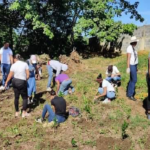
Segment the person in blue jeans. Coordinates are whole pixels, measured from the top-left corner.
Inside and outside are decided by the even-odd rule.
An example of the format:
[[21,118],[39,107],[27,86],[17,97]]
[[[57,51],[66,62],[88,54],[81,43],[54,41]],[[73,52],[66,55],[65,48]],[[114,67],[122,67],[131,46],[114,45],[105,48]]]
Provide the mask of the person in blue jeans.
[[[3,87],[2,85],[1,89],[4,90],[5,83],[8,75],[10,71],[11,64],[13,64],[13,56],[12,58],[13,53],[11,49],[9,47],[9,43],[5,42],[4,45],[0,50],[0,59],[1,65],[2,79],[2,83]],[[7,89],[9,89],[10,82],[9,82],[6,88]]]
[[137,80],[137,71],[138,59],[138,55],[136,50],[135,49],[136,46],[138,41],[139,41],[134,35],[132,38],[131,36],[131,40],[130,44],[127,49],[127,73],[130,74],[130,80],[128,84],[127,91],[127,97],[131,100],[136,101],[135,96],[134,98],[135,94],[135,87]]
[[65,121],[67,116],[66,109],[66,102],[64,98],[62,97],[60,97],[56,96],[56,93],[53,89],[51,92],[50,90],[51,99],[50,97],[51,103],[51,105],[47,104],[44,106],[41,119],[37,119],[36,121],[42,123],[47,113],[48,113],[48,122],[57,121],[57,123],[61,123]]
[[[48,80],[47,89],[46,91],[51,91],[52,90],[51,87],[51,83],[53,76],[54,72],[56,72],[56,78],[62,71],[66,71],[68,68],[69,67],[65,64],[63,64],[58,61],[54,60],[50,60],[49,62],[48,60],[47,67],[47,68],[49,76]],[[55,82],[55,78],[54,76],[54,80]]]
[[72,82],[72,81],[66,73],[65,75],[62,71],[62,73],[55,78],[55,79],[57,86],[57,94],[59,95],[61,93],[65,95],[70,94],[71,94],[75,91],[74,87],[71,86]]
[[121,75],[117,67],[113,65],[109,65],[106,71],[106,77],[107,75],[106,80],[108,81],[116,85],[117,85],[118,82],[121,81]]
[[113,86],[112,87],[111,83],[104,79],[103,79],[101,74],[100,73],[96,80],[100,85],[98,89],[98,91],[99,95],[97,96],[95,96],[94,100],[96,100],[102,97],[105,97],[105,101],[104,99],[103,103],[107,103],[111,102],[111,100],[115,98],[115,90]]

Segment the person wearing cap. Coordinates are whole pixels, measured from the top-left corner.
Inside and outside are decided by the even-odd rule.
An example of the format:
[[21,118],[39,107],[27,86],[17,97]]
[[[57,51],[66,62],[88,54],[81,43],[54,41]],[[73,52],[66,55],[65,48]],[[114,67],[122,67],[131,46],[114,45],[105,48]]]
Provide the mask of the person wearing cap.
[[57,86],[57,95],[59,95],[61,93],[65,95],[70,94],[71,94],[75,91],[74,87],[71,86],[72,82],[72,81],[66,73],[65,75],[63,71],[62,73],[58,75],[55,79]]
[[135,91],[135,87],[137,80],[137,72],[138,58],[138,54],[135,48],[137,44],[138,40],[139,41],[136,37],[137,36],[132,36],[134,37],[131,37],[130,45],[128,46],[127,51],[127,73],[130,74],[130,78],[127,89],[127,97],[131,100],[136,101],[135,97],[134,99]]
[[106,80],[110,82],[110,83],[117,84],[119,80],[120,82],[121,78],[121,75],[117,67],[113,65],[109,65],[106,71],[106,77],[107,75]]
[[[13,56],[12,58],[13,53],[11,49],[9,47],[9,43],[7,42],[5,42],[4,45],[0,50],[0,59],[1,65],[2,79],[2,86],[0,88],[1,90],[5,90],[4,89],[5,82],[9,73],[11,65],[13,64]],[[10,82],[9,82],[6,89],[9,89]]]
[[49,76],[47,87],[47,91],[51,91],[51,82],[53,77],[53,73],[56,72],[56,78],[61,72],[62,71],[66,71],[68,68],[69,67],[65,64],[61,63],[58,61],[54,60],[50,60],[49,62],[48,60],[47,68]]
[[35,97],[36,91],[36,82],[35,73],[37,72],[38,74],[38,70],[36,64],[37,66],[36,56],[35,55],[31,55],[30,57],[31,58],[27,60],[27,65],[28,63],[30,75],[29,76],[27,89],[28,91],[28,104],[32,103],[34,100],[34,98],[32,98],[32,94],[34,94]]
[[113,86],[112,86],[110,82],[109,82],[105,79],[103,79],[101,74],[100,73],[96,80],[99,84],[98,93],[101,95],[95,96],[94,100],[98,100],[97,99],[105,97],[105,101],[104,99],[103,103],[110,103],[111,101],[111,100],[115,98],[115,90]]
[[29,77],[29,68],[27,64],[27,63],[24,62],[20,60],[21,56],[18,54],[17,53],[14,57],[14,64],[11,66],[10,71],[10,72],[7,79],[5,85],[5,89],[7,86],[7,85],[12,78],[13,78],[12,83],[12,84],[14,91],[15,99],[14,101],[16,113],[15,112],[15,117],[18,117],[19,115],[19,100],[20,94],[23,100],[23,106],[22,111],[23,109],[22,116],[23,118],[26,117],[30,116],[30,114],[28,114],[26,110],[27,110],[27,98],[28,100],[27,91],[27,81]]

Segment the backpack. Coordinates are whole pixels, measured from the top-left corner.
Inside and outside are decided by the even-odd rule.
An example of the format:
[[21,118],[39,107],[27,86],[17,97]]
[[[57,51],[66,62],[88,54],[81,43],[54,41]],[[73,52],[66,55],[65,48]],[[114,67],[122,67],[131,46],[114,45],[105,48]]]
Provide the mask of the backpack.
[[79,109],[73,106],[69,108],[69,115],[73,116],[71,117],[76,117],[80,115],[81,113]]

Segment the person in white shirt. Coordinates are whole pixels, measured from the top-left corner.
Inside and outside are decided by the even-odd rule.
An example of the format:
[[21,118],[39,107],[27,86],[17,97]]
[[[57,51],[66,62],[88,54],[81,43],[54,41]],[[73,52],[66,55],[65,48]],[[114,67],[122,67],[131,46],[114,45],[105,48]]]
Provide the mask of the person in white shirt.
[[[4,88],[5,82],[9,73],[11,65],[12,63],[13,65],[13,56],[12,58],[13,53],[11,49],[9,47],[9,43],[5,42],[4,45],[0,50],[0,57],[1,67],[2,77],[3,75],[2,80],[2,85],[4,85],[0,88]],[[10,84],[9,82],[8,85],[6,89],[8,89]]]
[[14,91],[15,99],[14,101],[16,113],[15,112],[15,117],[18,117],[19,115],[19,100],[20,94],[23,100],[23,110],[22,115],[23,119],[25,117],[29,117],[27,116],[31,115],[26,112],[27,108],[27,101],[28,97],[27,92],[27,81],[29,78],[29,68],[27,64],[27,63],[20,61],[21,56],[18,54],[17,53],[14,57],[14,63],[11,67],[10,72],[7,79],[5,84],[5,88],[6,88],[9,81],[13,78],[12,83],[12,84]]
[[63,64],[58,61],[54,60],[50,60],[49,62],[48,60],[47,68],[49,76],[47,88],[47,91],[51,91],[51,83],[53,76],[53,72],[56,71],[56,78],[61,72],[62,71],[66,71],[68,68],[69,67],[65,64]]
[[100,84],[99,89],[98,87],[98,92],[101,94],[97,96],[95,96],[94,100],[95,100],[102,97],[106,97],[104,101],[103,102],[103,103],[107,103],[111,102],[111,100],[115,98],[115,90],[113,86],[112,87],[111,83],[104,79],[103,79],[101,74],[98,75],[100,76],[98,76],[96,81]]
[[127,49],[127,73],[130,73],[130,80],[128,84],[127,93],[127,97],[131,100],[136,101],[135,97],[134,99],[135,91],[135,87],[137,80],[137,71],[138,59],[138,55],[136,49],[135,51],[135,46],[136,46],[138,41],[140,41],[135,37],[137,36],[133,36],[132,38],[131,36],[131,40],[130,44]]
[[106,71],[106,77],[107,75],[106,80],[110,82],[115,83],[117,84],[118,83],[116,82],[121,80],[121,75],[117,67],[113,65],[109,65]]

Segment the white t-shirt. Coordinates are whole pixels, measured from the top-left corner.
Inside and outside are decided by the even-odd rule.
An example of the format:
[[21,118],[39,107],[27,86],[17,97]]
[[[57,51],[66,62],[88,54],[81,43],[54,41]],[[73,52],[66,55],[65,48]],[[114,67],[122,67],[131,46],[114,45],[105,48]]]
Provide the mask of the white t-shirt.
[[20,61],[18,61],[12,65],[10,71],[14,72],[14,78],[18,79],[25,80],[27,79],[26,74],[26,70],[30,69],[29,68],[27,64],[27,63]]
[[51,60],[50,62],[50,66],[55,70],[56,70],[56,76],[57,76],[61,73],[62,67],[62,63],[60,63],[60,62],[55,60]]
[[1,63],[6,64],[10,64],[11,63],[10,59],[10,55],[13,55],[13,53],[11,49],[10,48],[4,49],[4,48],[3,46],[0,50],[1,59]]
[[[115,66],[113,66],[113,69],[111,74],[110,75],[112,75],[112,74],[115,75],[119,73],[119,71],[117,67]],[[108,68],[106,71],[106,75],[109,75],[108,71]]]
[[104,79],[103,78],[102,84],[102,88],[108,87],[107,88],[107,92],[114,91],[116,90],[114,88],[111,84],[111,83]]
[[131,45],[129,45],[127,49],[127,53],[130,53],[131,55],[130,61],[130,65],[134,65],[138,64],[138,55],[136,49],[135,51]]

